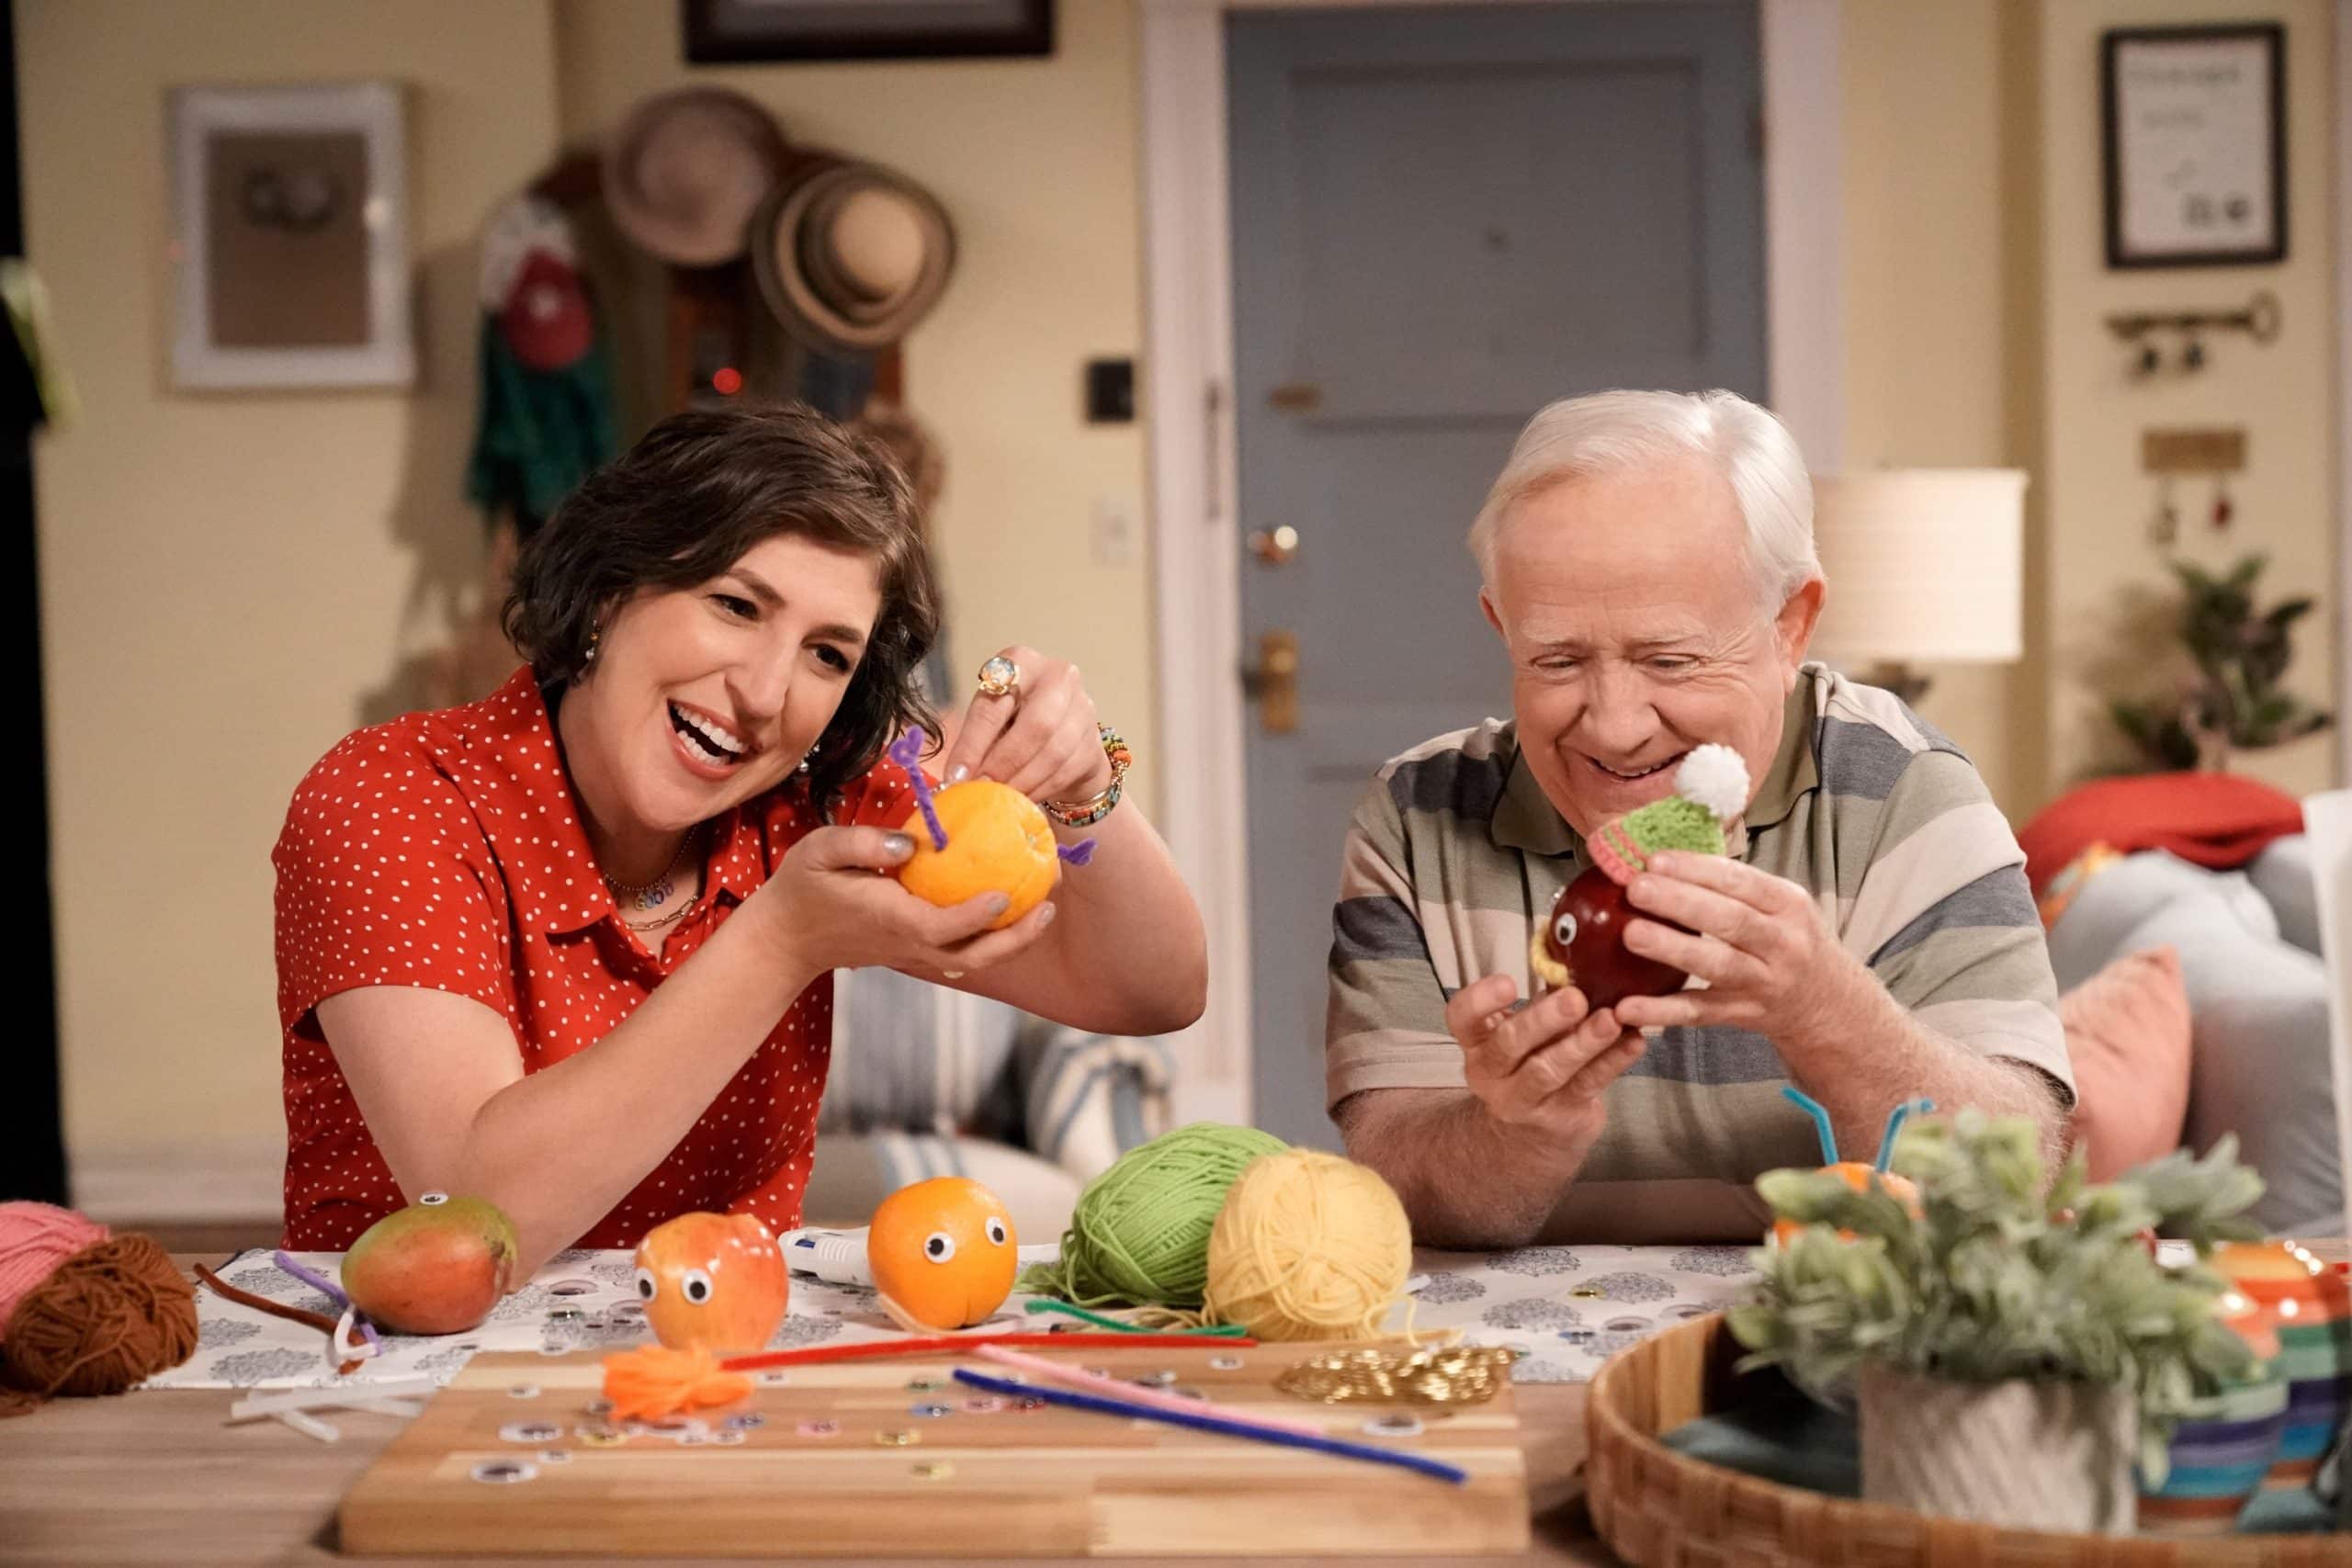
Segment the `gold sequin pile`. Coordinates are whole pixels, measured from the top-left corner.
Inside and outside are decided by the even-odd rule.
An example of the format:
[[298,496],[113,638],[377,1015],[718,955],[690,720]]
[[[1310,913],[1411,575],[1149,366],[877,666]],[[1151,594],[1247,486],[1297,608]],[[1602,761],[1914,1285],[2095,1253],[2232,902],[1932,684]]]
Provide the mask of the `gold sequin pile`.
[[1516,1357],[1509,1347],[1453,1346],[1406,1349],[1366,1348],[1330,1353],[1295,1365],[1277,1376],[1275,1388],[1295,1397],[1328,1403],[1363,1401],[1442,1404],[1482,1404],[1491,1399],[1507,1378]]

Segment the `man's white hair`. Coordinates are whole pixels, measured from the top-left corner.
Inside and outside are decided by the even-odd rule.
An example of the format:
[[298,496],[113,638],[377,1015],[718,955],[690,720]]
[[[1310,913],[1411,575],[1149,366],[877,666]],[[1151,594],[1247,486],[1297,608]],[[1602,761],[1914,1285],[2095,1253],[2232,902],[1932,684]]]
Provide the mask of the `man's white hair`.
[[1725,389],[1695,394],[1665,391],[1613,390],[1555,401],[1539,412],[1523,429],[1469,531],[1468,543],[1487,587],[1493,587],[1498,536],[1507,513],[1518,502],[1559,481],[1699,458],[1713,464],[1730,484],[1746,525],[1749,571],[1768,609],[1775,610],[1805,581],[1821,574],[1813,539],[1813,501],[1809,476],[1796,443],[1780,421],[1767,410]]

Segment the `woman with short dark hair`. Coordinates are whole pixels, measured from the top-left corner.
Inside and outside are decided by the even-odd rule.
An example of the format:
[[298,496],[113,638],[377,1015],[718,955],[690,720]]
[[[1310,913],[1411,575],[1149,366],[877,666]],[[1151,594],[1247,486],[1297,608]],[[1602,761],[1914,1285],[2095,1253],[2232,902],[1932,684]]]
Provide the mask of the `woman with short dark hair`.
[[1064,840],[1096,838],[1094,862],[1001,932],[1001,895],[936,908],[881,874],[909,855],[905,776],[882,750],[908,728],[939,728],[917,679],[939,627],[936,593],[905,479],[882,450],[797,407],[673,416],[577,491],[519,559],[506,625],[530,664],[484,702],[359,731],[331,750],[297,790],[277,848],[277,942],[288,1124],[287,1245],[332,1249],[428,1189],[488,1197],[514,1219],[529,1266],[565,1246],[628,1247],[660,1221],[694,1208],[753,1213],[777,1231],[797,1224],[827,1061],[831,970],[885,964],[1092,1031],[1154,1034],[1188,1025],[1203,1008],[1206,956],[1199,915],[1157,835],[1121,795],[1114,750],[1073,666],[1020,648],[994,658],[941,772],[1000,779],[1046,807]]

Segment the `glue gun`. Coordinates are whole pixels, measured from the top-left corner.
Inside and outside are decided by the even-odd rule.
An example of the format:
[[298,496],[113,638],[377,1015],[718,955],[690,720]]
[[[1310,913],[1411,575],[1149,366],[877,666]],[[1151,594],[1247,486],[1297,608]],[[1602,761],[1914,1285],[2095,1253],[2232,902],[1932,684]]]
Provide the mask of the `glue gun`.
[[[867,1258],[867,1230],[864,1227],[852,1230],[800,1229],[787,1232],[778,1239],[787,1268],[794,1273],[808,1275],[831,1284],[872,1287],[874,1280]],[[1051,1264],[1059,1258],[1058,1242],[1017,1247],[1018,1261],[1024,1268],[1035,1263]]]

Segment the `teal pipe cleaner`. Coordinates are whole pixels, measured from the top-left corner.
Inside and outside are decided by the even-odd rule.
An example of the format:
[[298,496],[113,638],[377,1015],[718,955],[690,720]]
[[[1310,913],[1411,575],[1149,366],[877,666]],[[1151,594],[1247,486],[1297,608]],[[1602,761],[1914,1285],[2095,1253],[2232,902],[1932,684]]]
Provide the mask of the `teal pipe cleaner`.
[[1029,1314],[1050,1313],[1062,1314],[1104,1329],[1123,1333],[1179,1333],[1204,1337],[1238,1337],[1247,1336],[1249,1329],[1239,1324],[1170,1330],[1148,1328],[1089,1310],[1069,1303],[1050,1299],[1037,1299],[1027,1303],[1025,1309]]
[[1815,1123],[1825,1166],[1837,1165],[1838,1161],[1837,1144],[1829,1115],[1825,1107],[1792,1085],[1785,1085],[1781,1091],[1784,1097],[1805,1111]]
[[1935,1106],[1932,1100],[1922,1097],[1899,1103],[1892,1111],[1883,1136],[1873,1168],[1882,1175],[1888,1171],[1899,1132],[1910,1114],[1933,1112]]

